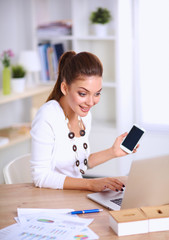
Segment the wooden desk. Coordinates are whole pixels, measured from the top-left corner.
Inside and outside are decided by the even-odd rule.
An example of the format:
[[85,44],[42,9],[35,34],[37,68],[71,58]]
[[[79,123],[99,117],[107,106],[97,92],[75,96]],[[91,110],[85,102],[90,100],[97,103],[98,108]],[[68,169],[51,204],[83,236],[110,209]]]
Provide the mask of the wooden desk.
[[[60,190],[44,189],[36,188],[31,184],[13,184],[9,185],[1,184],[0,187],[0,229],[16,222],[13,218],[17,216],[17,208],[72,208],[78,210],[83,209],[98,208],[102,208],[100,205],[86,198],[88,191],[72,190]],[[89,218],[94,218],[94,221],[88,226],[97,234],[98,234],[101,240],[117,240],[115,239],[130,240],[165,240],[169,239],[169,231],[163,232],[159,232],[143,234],[127,236],[119,237],[112,230],[109,225],[109,215],[108,210],[103,207],[104,211],[99,213],[95,213],[80,215],[80,217]]]

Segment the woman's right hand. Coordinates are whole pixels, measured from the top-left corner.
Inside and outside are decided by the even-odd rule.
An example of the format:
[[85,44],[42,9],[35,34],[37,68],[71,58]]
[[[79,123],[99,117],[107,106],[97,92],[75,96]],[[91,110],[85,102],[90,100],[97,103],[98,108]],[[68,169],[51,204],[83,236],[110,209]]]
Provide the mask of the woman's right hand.
[[123,191],[124,183],[123,183],[116,178],[110,177],[106,177],[104,178],[98,178],[92,179],[88,179],[89,181],[89,189],[90,191],[94,191],[97,192],[102,191],[108,188],[109,189],[113,190],[114,191]]

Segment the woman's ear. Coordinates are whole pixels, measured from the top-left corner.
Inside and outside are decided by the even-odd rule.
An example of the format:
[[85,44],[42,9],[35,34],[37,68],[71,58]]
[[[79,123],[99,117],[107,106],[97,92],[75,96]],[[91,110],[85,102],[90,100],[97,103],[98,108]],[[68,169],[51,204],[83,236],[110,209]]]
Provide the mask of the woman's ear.
[[67,91],[68,89],[67,85],[65,81],[64,80],[61,84],[61,93],[62,91],[63,95],[67,95]]

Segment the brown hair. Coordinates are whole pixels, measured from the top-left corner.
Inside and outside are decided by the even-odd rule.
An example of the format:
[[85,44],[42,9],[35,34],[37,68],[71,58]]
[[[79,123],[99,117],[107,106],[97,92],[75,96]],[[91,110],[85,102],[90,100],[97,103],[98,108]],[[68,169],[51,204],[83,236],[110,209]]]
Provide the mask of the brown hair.
[[77,54],[73,51],[66,51],[61,57],[59,62],[58,71],[58,77],[55,85],[52,91],[47,100],[47,101],[52,100],[54,100],[59,101],[63,94],[61,91],[61,84],[64,79],[68,85],[69,85],[79,77],[82,76],[102,76],[103,70],[102,64],[97,56],[91,53],[87,52],[81,52]]

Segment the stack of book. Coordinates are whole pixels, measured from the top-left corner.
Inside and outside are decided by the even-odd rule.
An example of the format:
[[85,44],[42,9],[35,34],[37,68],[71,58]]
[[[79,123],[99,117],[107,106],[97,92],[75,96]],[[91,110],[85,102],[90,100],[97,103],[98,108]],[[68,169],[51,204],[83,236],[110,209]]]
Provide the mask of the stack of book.
[[39,55],[40,59],[41,67],[41,78],[42,82],[46,82],[50,80],[55,80],[57,79],[58,65],[59,60],[61,56],[64,52],[64,48],[63,43],[52,44],[47,42],[48,43],[40,43],[38,46]]
[[37,28],[37,36],[41,38],[42,37],[46,37],[46,36],[50,37],[54,36],[71,35],[72,31],[72,22],[69,20],[63,20],[61,21],[57,21],[48,23],[41,25],[40,24]]

